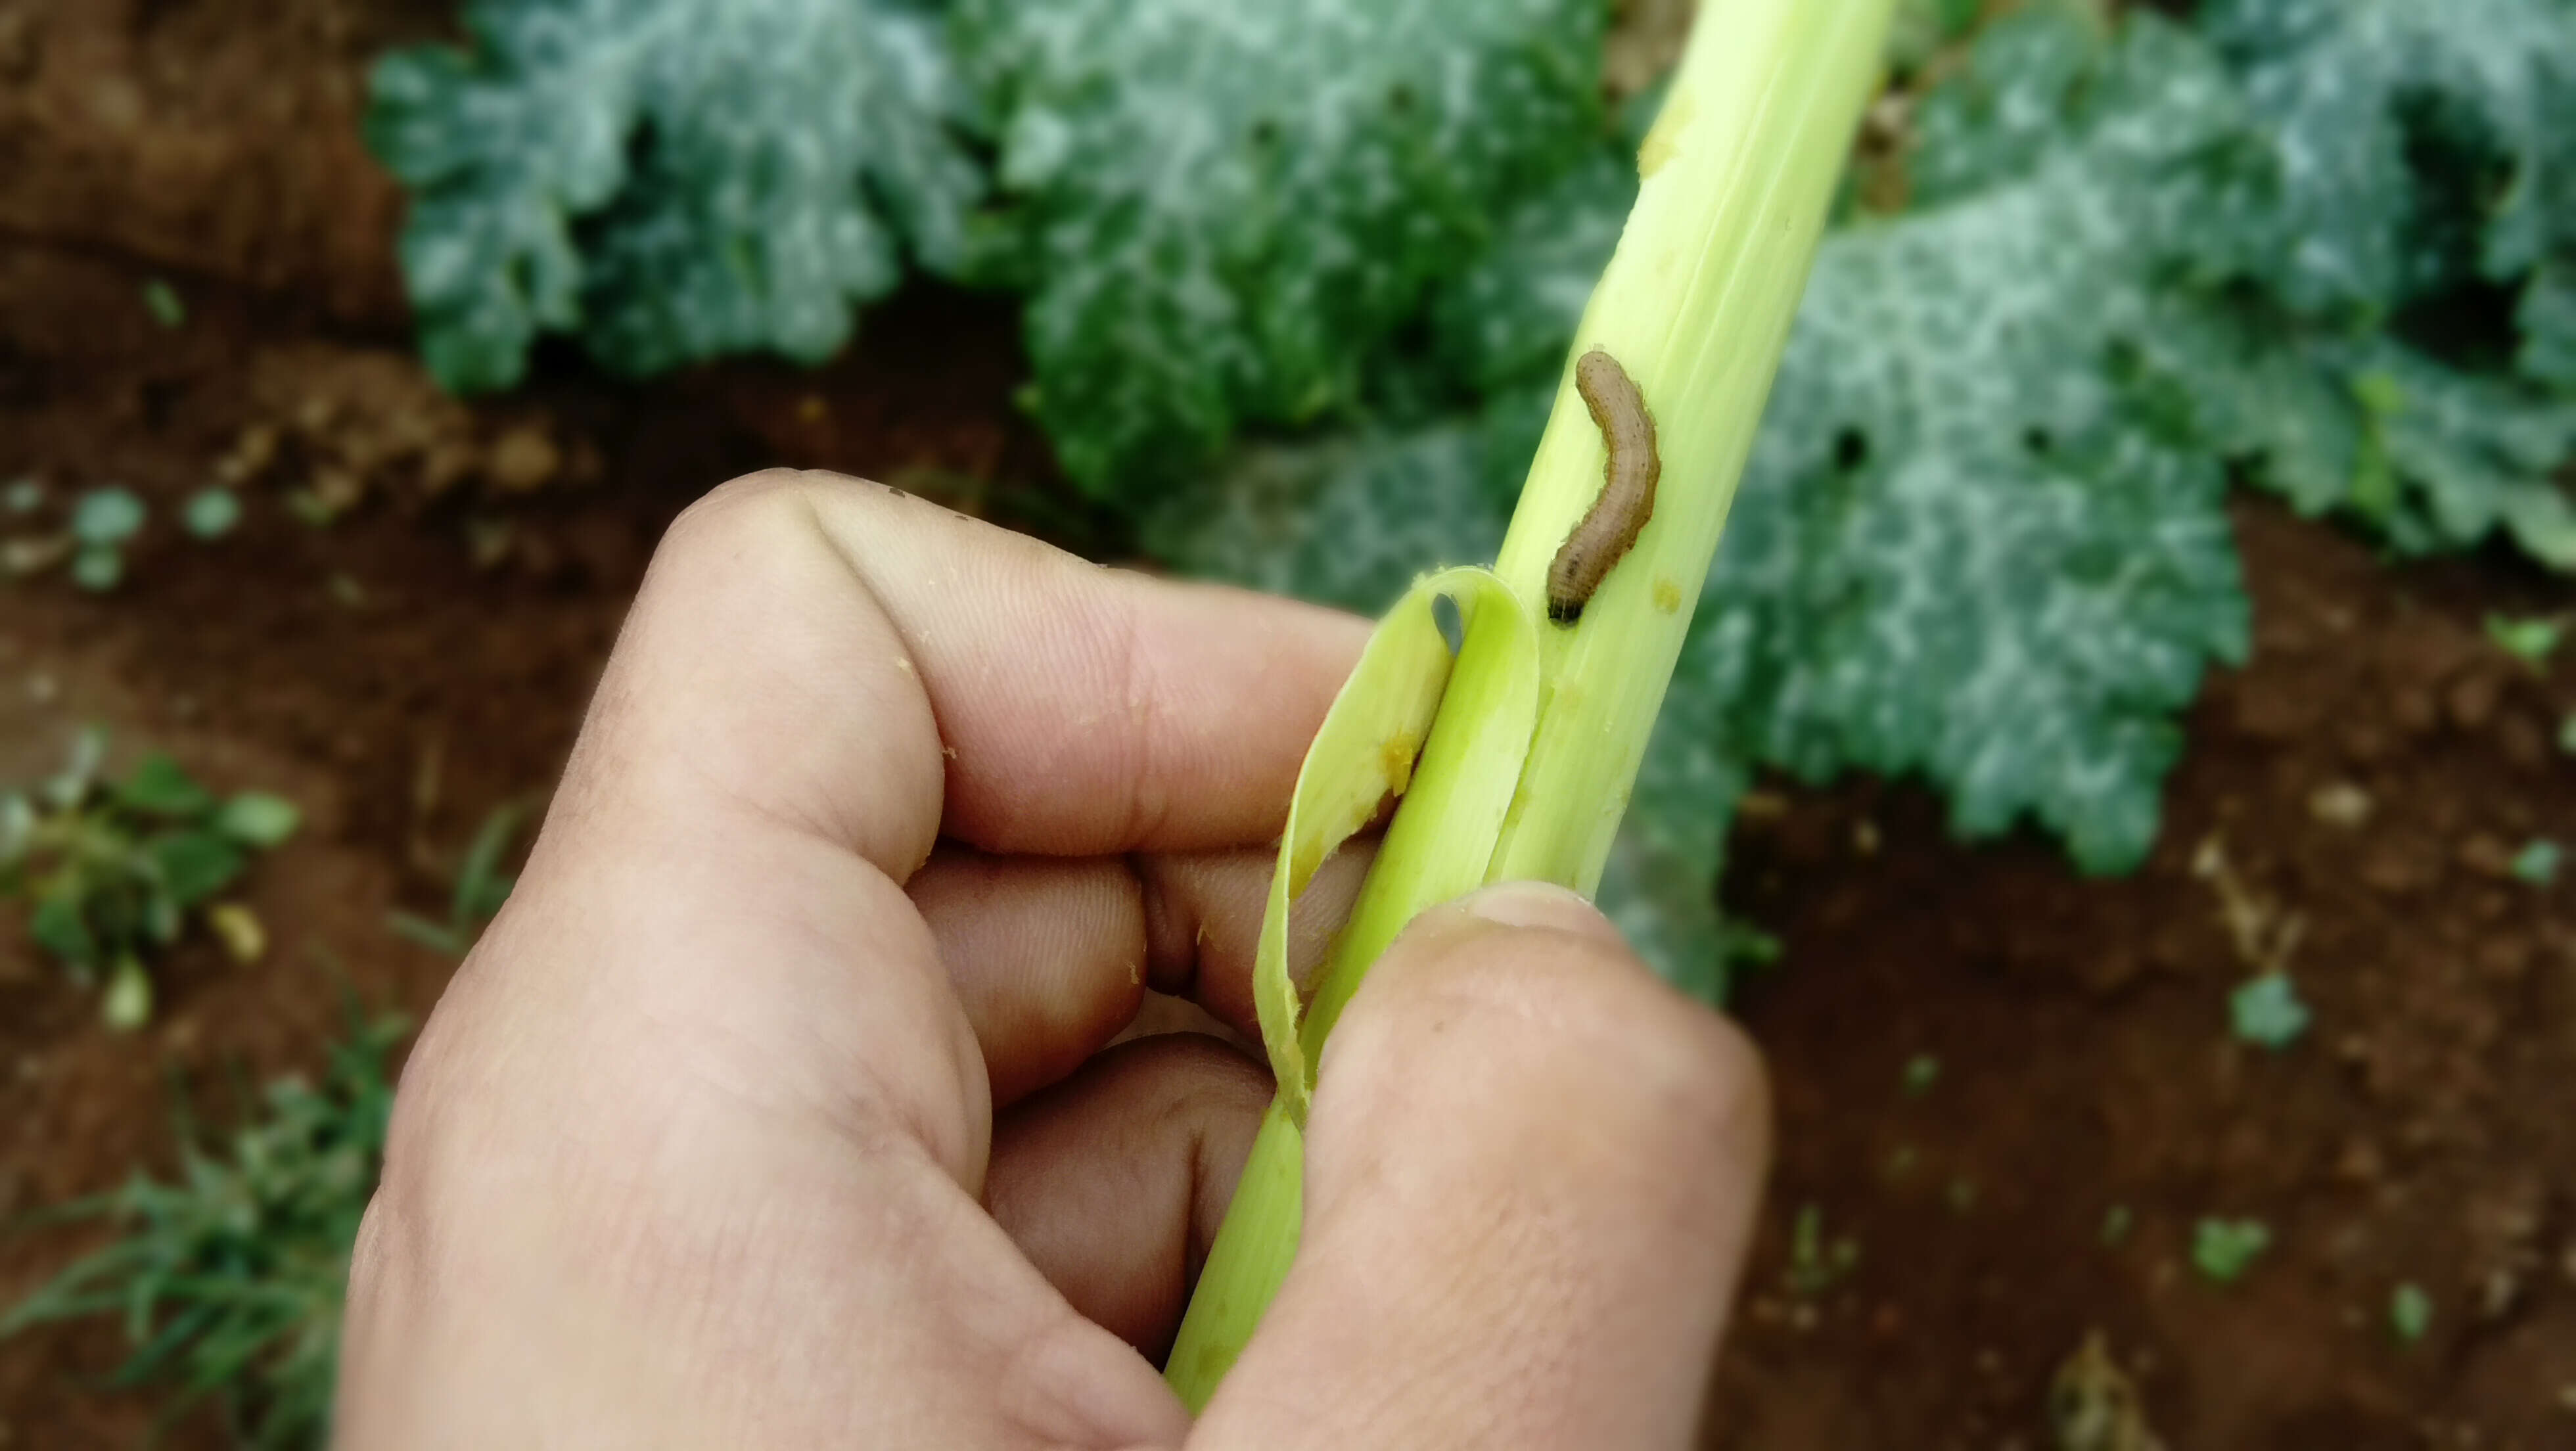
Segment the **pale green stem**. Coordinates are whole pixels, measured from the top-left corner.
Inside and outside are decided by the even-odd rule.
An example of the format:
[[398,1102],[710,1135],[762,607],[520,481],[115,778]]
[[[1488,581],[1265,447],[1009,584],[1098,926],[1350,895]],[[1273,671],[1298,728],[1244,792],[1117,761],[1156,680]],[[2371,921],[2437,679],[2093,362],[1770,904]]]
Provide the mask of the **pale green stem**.
[[[1571,358],[1597,345],[1609,351],[1639,387],[1656,421],[1663,475],[1652,520],[1571,627],[1540,625],[1540,709],[1524,760],[1516,745],[1506,766],[1472,741],[1476,703],[1492,696],[1477,661],[1511,620],[1473,617],[1429,743],[1346,931],[1316,990],[1301,1032],[1309,1064],[1371,963],[1424,900],[1425,882],[1540,879],[1592,892],[1606,862],[1764,406],[1859,116],[1874,87],[1893,0],[1706,0],[1662,111],[1639,154],[1640,195],[1584,318],[1495,571],[1535,619],[1545,620],[1545,573],[1561,542],[1603,488],[1604,441],[1572,387]],[[1302,1138],[1288,1113],[1276,1107],[1266,1122],[1167,1366],[1167,1377],[1193,1411],[1203,1406],[1245,1343],[1293,1258],[1302,1196]],[[1501,833],[1456,831],[1440,803],[1477,796],[1458,789],[1462,773],[1509,768],[1519,777]]]

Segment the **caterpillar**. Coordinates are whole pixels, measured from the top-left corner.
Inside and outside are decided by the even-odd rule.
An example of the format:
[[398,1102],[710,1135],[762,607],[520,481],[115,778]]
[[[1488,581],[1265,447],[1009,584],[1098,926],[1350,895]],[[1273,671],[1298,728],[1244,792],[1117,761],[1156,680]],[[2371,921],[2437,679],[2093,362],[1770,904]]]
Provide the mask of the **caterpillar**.
[[1652,513],[1660,471],[1654,422],[1635,383],[1608,352],[1595,346],[1580,357],[1576,365],[1576,388],[1605,439],[1605,485],[1589,510],[1573,528],[1552,561],[1547,576],[1547,607],[1550,620],[1572,625],[1608,573],[1633,546]]

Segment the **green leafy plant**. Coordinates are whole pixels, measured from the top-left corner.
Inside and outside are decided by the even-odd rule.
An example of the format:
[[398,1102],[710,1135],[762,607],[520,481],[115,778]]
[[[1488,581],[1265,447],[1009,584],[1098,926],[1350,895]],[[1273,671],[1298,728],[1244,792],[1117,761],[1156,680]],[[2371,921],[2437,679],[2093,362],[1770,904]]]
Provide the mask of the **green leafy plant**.
[[2229,995],[2229,1011],[2232,1030],[2239,1039],[2276,1050],[2287,1046],[2303,1035],[2311,1023],[2311,1012],[2297,994],[2295,984],[2286,972],[2270,971],[2247,980]]
[[2429,1331],[2433,1309],[2430,1297],[2417,1284],[2406,1282],[2396,1286],[2392,1293],[2388,1311],[2391,1332],[2400,1343],[2407,1345],[2419,1343]]
[[183,1112],[180,1172],[168,1181],[138,1173],[125,1187],[53,1212],[51,1218],[106,1221],[117,1228],[118,1238],[73,1264],[0,1318],[0,1336],[58,1322],[108,1315],[122,1320],[135,1349],[112,1377],[117,1385],[162,1387],[174,1392],[169,1418],[212,1397],[243,1444],[272,1451],[321,1447],[326,1440],[349,1255],[380,1170],[393,1095],[384,1060],[407,1031],[395,1018],[370,1019],[353,1009],[349,1039],[334,1046],[319,1087],[291,1077],[273,1082],[225,1146],[204,1145]]
[[1350,2],[1250,7],[1230,0],[962,0],[957,45],[992,107],[1005,237],[989,265],[998,278],[1025,286],[1033,404],[1069,473],[1100,495],[1147,500],[1204,465],[1243,423],[1303,423],[1344,413],[1358,401],[1368,356],[1418,308],[1428,288],[1486,240],[1504,203],[1570,162],[1595,132],[1603,7],[1592,0],[1443,0],[1395,7]]
[[[1894,216],[1855,211],[1825,245],[1601,898],[1679,980],[1713,989],[1732,940],[1711,899],[1731,804],[1763,764],[1818,781],[1852,768],[1923,776],[1949,792],[1956,829],[1980,837],[2036,817],[2091,871],[2131,868],[2155,838],[2159,784],[2181,745],[2174,721],[2210,662],[2242,659],[2249,625],[2222,496],[2231,471],[2411,550],[2466,546],[2501,530],[2544,561],[2569,564],[2556,468],[2576,450],[2576,403],[2536,323],[2564,255],[2506,243],[2576,225],[2561,155],[2573,130],[2520,124],[2550,108],[2575,115],[2576,16],[2543,0],[2481,0],[2500,28],[2467,27],[2398,5],[2279,0],[2206,5],[2197,31],[2141,13],[2113,29],[2077,5],[2035,5],[1994,26],[1912,106],[1908,205]],[[1366,423],[1343,433],[1249,447],[1207,488],[1148,517],[1156,551],[1204,571],[1366,609],[1393,594],[1423,558],[1473,558],[1492,546],[1558,357],[1634,183],[1609,155],[1532,197],[1480,259],[1434,291],[1423,348]],[[2321,214],[2400,240],[2446,229],[2482,240],[2412,274],[2363,268],[2336,291],[2299,248]],[[2527,298],[2503,334],[2443,336],[2433,300],[2500,286]],[[2516,122],[2482,192],[2448,185],[2494,124],[2422,134],[2426,107]],[[2371,186],[2318,189],[2351,166],[2383,173]]]
[[446,920],[436,921],[400,910],[390,915],[389,926],[398,936],[442,955],[462,959],[472,948],[484,928],[501,910],[516,881],[502,869],[525,816],[522,808],[506,804],[489,813],[470,842],[455,875]]
[[540,332],[574,333],[603,367],[645,373],[716,353],[766,349],[811,362],[830,356],[850,335],[854,306],[892,290],[908,255],[935,269],[958,265],[983,175],[956,133],[972,110],[933,6],[908,0],[474,0],[465,14],[471,45],[394,51],[376,64],[366,128],[371,149],[414,193],[401,254],[430,370],[452,389],[492,389],[517,382]]
[[2535,839],[2525,844],[2512,858],[2509,869],[2514,878],[2534,886],[2546,887],[2554,882],[2563,860],[2563,849],[2555,842],[2544,839]]
[[[1961,835],[2043,826],[2090,872],[2133,868],[2156,836],[2160,787],[2206,666],[2244,657],[2249,619],[2223,503],[2232,476],[2412,553],[2506,538],[2545,563],[2576,568],[2576,517],[2553,474],[2576,450],[2576,22],[2562,0],[2204,0],[2190,22],[2075,0],[2002,7],[1909,0],[1895,38],[1893,186],[1852,189],[1823,251],[1600,894],[1621,925],[1679,980],[1708,992],[1763,939],[1722,919],[1713,897],[1732,805],[1756,770],[1918,776],[1947,794]],[[380,68],[372,139],[416,199],[405,256],[432,366],[459,386],[507,382],[538,330],[577,332],[611,366],[633,371],[753,345],[814,357],[845,334],[850,305],[890,287],[904,244],[930,268],[1024,293],[1032,407],[1078,481],[1134,514],[1151,551],[1181,567],[1376,612],[1430,564],[1492,558],[1552,406],[1565,351],[1637,193],[1636,149],[1655,97],[1603,118],[1594,99],[1601,10],[1573,0],[1398,7],[962,0],[943,16],[888,0],[774,0],[718,13],[709,0],[478,0],[472,49],[399,52]],[[837,235],[861,238],[829,256],[874,258],[863,283],[769,256],[776,239]],[[829,116],[806,171],[771,162]],[[991,143],[989,186],[963,132]]]
[[183,326],[187,319],[187,310],[184,302],[174,286],[165,279],[156,277],[148,280],[143,284],[141,295],[144,306],[155,322],[164,328],[174,330]]
[[1848,1236],[1826,1237],[1821,1208],[1814,1204],[1803,1205],[1793,1220],[1785,1281],[1793,1294],[1810,1297],[1826,1292],[1847,1278],[1858,1266],[1862,1250],[1857,1241]]
[[200,540],[211,541],[228,535],[239,523],[243,511],[239,496],[228,488],[209,487],[191,496],[185,506],[183,521],[190,534]]
[[2565,629],[2563,621],[2548,618],[2514,617],[2490,613],[2484,622],[2487,635],[2502,650],[2529,665],[2538,666],[2545,663],[2561,644]]
[[146,506],[134,494],[122,488],[108,487],[87,490],[76,503],[69,530],[76,547],[70,567],[74,581],[86,589],[102,592],[112,589],[124,579],[124,546],[141,530],[147,518]]
[[30,903],[30,934],[84,985],[105,982],[102,1013],[118,1029],[140,1026],[151,1014],[152,988],[144,959],[177,940],[190,913],[204,910],[245,871],[251,852],[280,846],[297,828],[301,816],[290,801],[252,790],[221,798],[191,778],[168,755],[147,755],[122,782],[101,775],[107,738],[94,729],[78,737],[66,768],[32,790],[0,792],[0,895]]
[[2196,1222],[2191,1251],[2192,1263],[2205,1277],[2218,1284],[2231,1284],[2241,1278],[2271,1245],[2272,1233],[2264,1222],[2251,1218],[2229,1219],[2211,1217]]
[[[2149,327],[2154,279],[2197,237],[2184,221],[2211,166],[2233,154],[2215,61],[2170,27],[2147,26],[2115,50],[2079,19],[2048,11],[1987,36],[1974,67],[1927,103],[1916,166],[1947,180],[1915,214],[1854,222],[1827,239],[1639,781],[1602,903],[1682,981],[1714,991],[1729,941],[1711,898],[1730,809],[1759,763],[1818,780],[1849,768],[1923,772],[1950,789],[1960,830],[1991,835],[2031,812],[2066,833],[2079,861],[2099,871],[2133,866],[2154,838],[2158,784],[2180,746],[2170,715],[2193,697],[2206,661],[2241,658],[2248,629],[2217,459],[2175,447],[2153,399],[2109,371],[2126,329]],[[1420,552],[1427,522],[1469,521],[1427,557],[1473,552],[1510,496],[1492,472],[1515,465],[1536,411],[1530,372],[1562,348],[1616,229],[1564,219],[1623,210],[1635,186],[1624,165],[1607,161],[1570,175],[1433,304],[1435,368],[1450,386],[1485,398],[1472,424],[1450,414],[1306,447],[1329,463],[1235,475],[1166,511],[1147,537],[1172,557],[1252,582],[1355,605],[1384,595],[1394,570],[1369,543],[1391,537]],[[1991,118],[2036,110],[2051,124],[2030,176],[1998,175],[2014,144]],[[2006,102],[1933,101],[2014,78],[2037,93]],[[1409,478],[1401,504],[1378,480]],[[1312,539],[1263,534],[1277,520]]]

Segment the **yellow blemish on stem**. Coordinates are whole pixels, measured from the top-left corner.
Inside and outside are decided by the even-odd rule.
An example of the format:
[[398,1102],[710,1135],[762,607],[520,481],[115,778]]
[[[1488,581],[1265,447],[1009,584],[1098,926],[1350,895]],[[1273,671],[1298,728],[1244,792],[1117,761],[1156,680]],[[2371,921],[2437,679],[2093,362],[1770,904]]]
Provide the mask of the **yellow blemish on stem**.
[[1638,168],[1641,181],[1652,178],[1678,151],[1679,138],[1694,118],[1696,110],[1691,93],[1677,85],[1667,98],[1638,152]]

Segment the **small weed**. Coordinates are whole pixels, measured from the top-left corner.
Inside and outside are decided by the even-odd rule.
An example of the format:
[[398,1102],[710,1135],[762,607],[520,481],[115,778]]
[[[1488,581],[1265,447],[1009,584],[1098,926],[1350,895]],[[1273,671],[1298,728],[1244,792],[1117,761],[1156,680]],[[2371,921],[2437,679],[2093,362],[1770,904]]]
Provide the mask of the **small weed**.
[[2418,1285],[2409,1282],[2399,1284],[2392,1293],[2389,1309],[2389,1319],[2392,1332],[2401,1343],[2411,1345],[2420,1342],[2429,1330],[2432,1311],[2431,1299]]
[[2127,1204],[2115,1204],[2106,1211],[2100,1232],[2100,1240],[2105,1247],[2116,1248],[2126,1241],[2134,1226],[2134,1214]]
[[1929,1054],[1918,1054],[1908,1060],[1904,1068],[1901,1083],[1903,1094],[1909,1098],[1921,1098],[1937,1083],[1941,1069],[1939,1058]]
[[209,487],[190,497],[185,507],[183,522],[189,533],[200,540],[211,541],[229,534],[240,522],[242,508],[238,495],[225,488]]
[[2554,842],[2543,839],[2534,839],[2525,845],[2512,859],[2510,869],[2512,876],[2530,885],[2544,887],[2553,882],[2563,859],[2563,849]]
[[483,929],[500,910],[514,886],[514,879],[501,869],[524,817],[522,807],[505,804],[489,814],[471,841],[457,871],[446,922],[437,922],[405,911],[392,913],[388,925],[395,933],[409,941],[449,957],[461,959],[470,951]]
[[145,282],[140,292],[144,306],[155,322],[164,328],[174,330],[183,326],[187,319],[187,311],[184,303],[174,286],[164,279],[156,277]]
[[71,569],[73,580],[85,589],[100,593],[114,589],[124,576],[124,547],[142,529],[147,517],[146,506],[134,494],[121,488],[105,487],[87,491],[76,503],[69,531],[75,546]]
[[1826,1240],[1820,1207],[1810,1204],[1802,1207],[1793,1223],[1789,1260],[1786,1272],[1787,1285],[1795,1293],[1805,1297],[1821,1294],[1849,1275],[1857,1266],[1861,1250],[1856,1241],[1847,1236]]
[[2485,628],[2490,639],[2500,648],[2527,664],[2536,667],[2543,665],[2560,645],[2565,627],[2564,620],[2552,618],[2517,618],[2491,613],[2485,618]]
[[[0,792],[0,895],[31,902],[30,934],[84,985],[106,980],[102,1011],[111,1026],[127,1030],[149,1020],[153,996],[144,957],[177,941],[189,912],[216,913],[215,897],[247,869],[250,852],[276,847],[298,829],[300,812],[283,798],[252,791],[220,799],[164,755],[146,756],[121,783],[102,777],[106,734],[93,729],[80,734],[64,770],[31,791]],[[223,941],[236,955],[257,921],[242,909],[224,913]]]
[[2232,1031],[2239,1039],[2277,1051],[2300,1038],[2311,1023],[2312,1014],[2296,993],[2295,985],[2287,973],[2274,971],[2247,980],[2230,994],[2229,1007]]
[[2263,1222],[2250,1218],[2231,1220],[2216,1218],[2202,1218],[2195,1229],[2191,1255],[2195,1267],[2209,1280],[2222,1285],[2235,1283],[2271,1245],[2271,1231]]
[[122,1317],[135,1349],[112,1378],[116,1386],[161,1386],[177,1393],[166,1414],[171,1420],[210,1396],[218,1401],[241,1444],[256,1448],[318,1448],[326,1437],[350,1250],[380,1169],[392,1095],[383,1060],[406,1032],[398,1019],[368,1019],[353,1007],[350,1040],[336,1046],[319,1089],[293,1077],[274,1081],[225,1149],[203,1144],[181,1110],[182,1172],[169,1183],[140,1175],[118,1190],[64,1207],[49,1218],[113,1221],[122,1236],[65,1269],[0,1319],[0,1336],[51,1323],[107,1315]]

